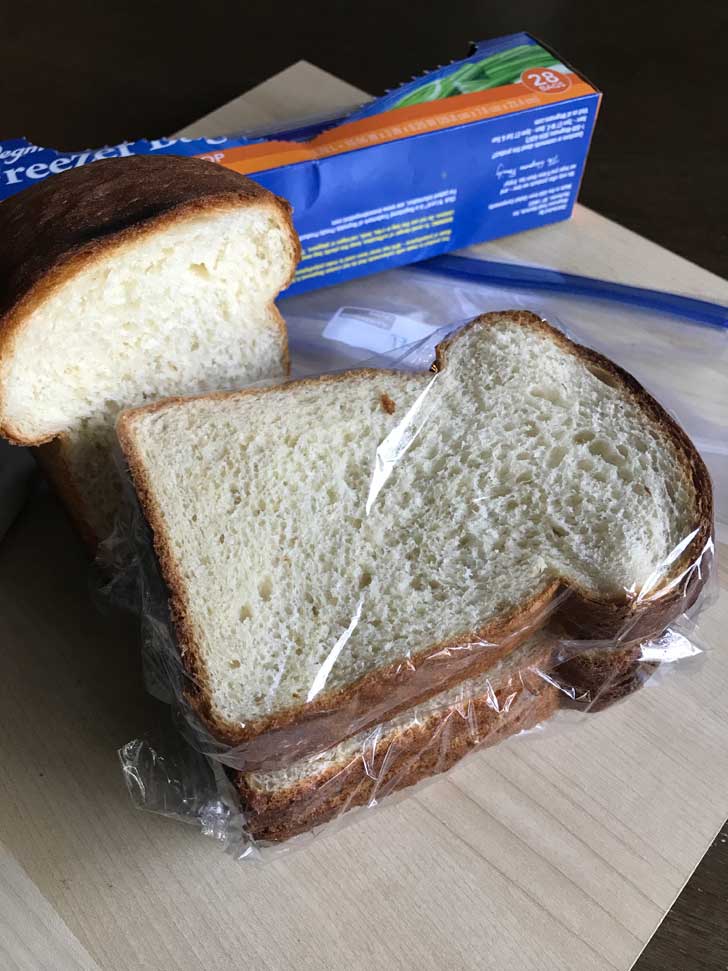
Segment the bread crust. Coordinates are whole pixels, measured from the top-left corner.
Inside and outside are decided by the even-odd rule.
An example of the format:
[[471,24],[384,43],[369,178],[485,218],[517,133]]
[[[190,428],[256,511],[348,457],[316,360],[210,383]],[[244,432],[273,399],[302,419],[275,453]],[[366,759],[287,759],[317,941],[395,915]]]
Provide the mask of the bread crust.
[[586,652],[554,665],[552,673],[555,680],[563,687],[562,706],[594,713],[601,711],[622,700],[640,689],[657,670],[660,662],[644,660],[641,643],[613,649],[604,649]]
[[[493,325],[505,315],[513,322],[536,330],[602,372],[641,407],[647,419],[674,445],[685,476],[691,478],[696,494],[696,524],[693,536],[657,589],[641,600],[639,596],[597,597],[567,578],[547,578],[520,607],[473,632],[437,644],[365,675],[343,689],[321,692],[314,700],[240,724],[219,719],[213,709],[207,672],[197,647],[195,631],[186,606],[183,578],[166,539],[161,514],[134,443],[131,427],[135,417],[171,407],[182,399],[171,399],[121,414],[117,430],[144,515],[152,531],[155,553],[170,596],[170,612],[183,664],[190,680],[185,698],[204,731],[231,749],[224,757],[227,764],[251,771],[280,768],[309,754],[332,747],[343,739],[388,719],[461,681],[482,673],[546,623],[551,614],[575,639],[633,641],[659,635],[671,621],[694,603],[708,576],[712,548],[713,516],[711,479],[701,458],[683,430],[634,378],[600,354],[575,343],[536,315],[525,311],[504,311],[481,315],[437,347],[433,371],[445,369],[450,348],[470,328]],[[302,383],[343,381],[352,374],[381,376],[383,372],[372,369],[298,380],[282,387],[294,389]],[[281,389],[280,385],[269,388],[195,396],[199,399],[220,400]],[[571,661],[574,677],[578,670],[578,658]]]
[[[532,700],[540,695],[548,683],[539,672],[550,670],[553,650],[549,642],[540,637],[537,643],[513,670],[493,674],[486,689],[477,694],[464,695],[464,702],[444,704],[421,718],[417,725],[393,727],[390,722],[376,727],[382,730],[367,746],[377,753],[381,769],[381,757],[393,740],[414,737],[421,743],[425,742],[451,711],[464,712],[470,704],[477,706],[472,710],[478,717],[470,720],[472,733],[481,734],[480,727],[491,727],[493,716],[505,716],[515,701],[527,697]],[[246,809],[258,814],[290,808],[296,801],[307,799],[312,793],[320,791],[322,785],[338,777],[342,770],[349,761],[332,763],[312,776],[284,789],[268,791],[254,784],[254,773],[230,770]],[[420,751],[420,747],[408,746],[408,753],[414,754]],[[416,708],[405,713],[405,717],[416,715]],[[357,753],[366,746],[357,746]],[[378,778],[382,773],[374,772]]]
[[[642,687],[660,665],[642,660],[642,645],[631,645],[618,651],[599,650],[558,664],[556,641],[552,648],[542,645],[522,668],[490,686],[493,690],[460,705],[448,705],[415,725],[385,733],[363,743],[351,758],[327,765],[317,774],[285,788],[268,791],[254,785],[249,773],[227,769],[244,810],[246,833],[261,842],[282,842],[317,827],[356,807],[364,805],[448,770],[472,750],[489,747],[513,735],[546,722],[562,707],[598,712],[618,702]],[[574,684],[572,673],[582,680]]]
[[[300,258],[300,245],[292,224],[290,204],[238,173],[202,159],[168,156],[139,156],[102,160],[55,175],[9,198],[0,207],[0,434],[16,444],[40,445],[56,436],[35,437],[26,435],[12,423],[5,410],[4,393],[5,375],[17,335],[35,309],[68,279],[122,247],[136,242],[146,235],[188,219],[218,211],[232,210],[251,205],[267,205],[283,218],[295,257],[293,269]],[[276,310],[286,371],[289,359],[286,327]]]
[[489,747],[517,733],[534,727],[550,718],[559,707],[559,689],[533,672],[524,672],[495,689],[496,707],[492,695],[482,695],[461,706],[450,706],[420,723],[384,736],[373,745],[371,753],[359,752],[350,760],[329,767],[314,778],[272,794],[251,788],[244,773],[234,773],[232,779],[244,806],[246,831],[256,840],[278,842],[310,830],[355,807],[362,806],[448,770],[472,750]]

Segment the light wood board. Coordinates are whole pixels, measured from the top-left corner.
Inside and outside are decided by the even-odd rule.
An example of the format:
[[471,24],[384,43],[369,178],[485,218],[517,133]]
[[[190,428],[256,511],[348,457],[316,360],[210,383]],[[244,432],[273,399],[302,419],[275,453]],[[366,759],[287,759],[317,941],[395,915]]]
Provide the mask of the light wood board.
[[[704,619],[703,634],[713,648],[708,657],[605,713],[471,757],[442,779],[299,852],[262,867],[236,863],[192,829],[130,808],[114,750],[153,724],[160,709],[141,689],[135,627],[101,615],[88,603],[86,559],[51,495],[41,490],[0,545],[0,759],[0,968],[190,969],[424,969],[517,968],[521,971],[629,969],[728,814],[728,650],[728,579]],[[581,207],[571,221],[477,248],[481,255],[540,263],[598,276],[680,290],[728,302],[727,283]],[[215,132],[355,103],[362,94],[305,63],[289,69],[215,115]],[[695,392],[696,403],[717,421],[724,406],[710,383]],[[678,347],[660,366],[681,382],[684,368]]]

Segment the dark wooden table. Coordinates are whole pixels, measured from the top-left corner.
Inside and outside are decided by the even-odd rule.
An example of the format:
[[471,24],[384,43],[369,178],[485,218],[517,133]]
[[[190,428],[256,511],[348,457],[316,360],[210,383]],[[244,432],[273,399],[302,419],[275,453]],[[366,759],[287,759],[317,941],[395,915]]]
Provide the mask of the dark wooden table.
[[[302,57],[375,94],[424,69],[466,54],[467,42],[526,29],[547,42],[605,92],[580,201],[630,228],[721,275],[728,275],[728,133],[724,103],[728,4],[719,0],[696,0],[676,7],[650,0],[619,4],[567,4],[549,0],[511,0],[497,4],[475,0],[452,0],[438,5],[388,2],[322,4],[280,1],[274,4],[158,0],[136,3],[37,0],[34,4],[2,4],[0,14],[0,139],[22,134],[43,145],[73,150],[174,131]],[[703,971],[728,968],[728,828],[718,838],[637,964],[638,971]]]

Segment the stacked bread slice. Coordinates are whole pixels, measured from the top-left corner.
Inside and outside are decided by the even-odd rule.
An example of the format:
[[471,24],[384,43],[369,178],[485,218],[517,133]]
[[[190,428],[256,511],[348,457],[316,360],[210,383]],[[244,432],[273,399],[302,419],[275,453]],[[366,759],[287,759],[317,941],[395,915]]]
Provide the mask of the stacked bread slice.
[[[237,786],[249,810],[251,831],[261,839],[282,840],[346,809],[448,767],[472,746],[490,743],[547,718],[569,694],[613,700],[643,681],[650,669],[640,661],[639,641],[657,635],[695,600],[705,580],[712,527],[711,487],[705,466],[685,434],[636,381],[602,356],[576,345],[531,313],[484,314],[440,346],[431,372],[358,371],[267,388],[169,401],[122,413],[117,428],[167,589],[177,648],[190,680],[186,702],[214,739],[229,746]],[[561,658],[557,630],[586,649]]]
[[109,452],[115,442],[114,423],[120,409],[168,396],[237,387],[259,379],[286,375],[288,368],[286,329],[272,301],[293,276],[299,253],[288,204],[237,173],[199,159],[149,156],[100,161],[56,175],[12,197],[0,206],[0,432],[14,443],[33,446],[91,549],[111,531],[122,488]]
[[266,772],[230,773],[246,811],[248,830],[253,839],[274,842],[286,840],[332,820],[352,808],[376,804],[384,797],[449,769],[472,749],[488,747],[547,721],[560,706],[561,690],[551,671],[551,653],[548,640],[538,634],[481,675],[442,692],[388,721],[343,741],[333,747],[282,768]]

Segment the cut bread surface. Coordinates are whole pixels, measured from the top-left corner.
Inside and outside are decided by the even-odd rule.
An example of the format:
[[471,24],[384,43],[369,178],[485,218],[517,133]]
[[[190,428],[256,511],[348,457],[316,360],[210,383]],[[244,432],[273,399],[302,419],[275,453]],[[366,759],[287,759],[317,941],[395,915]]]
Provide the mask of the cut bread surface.
[[[65,492],[76,501],[76,512],[100,539],[111,527],[121,488],[110,458],[116,416],[122,408],[177,394],[238,387],[265,377],[283,376],[287,369],[286,329],[272,301],[293,275],[298,251],[287,207],[268,192],[241,177],[199,160],[168,157],[111,160],[59,175],[7,202],[18,211],[0,210],[0,232],[21,234],[37,203],[32,193],[41,189],[49,212],[46,262],[27,272],[11,262],[17,258],[0,250],[0,267],[16,297],[5,309],[0,328],[0,428],[19,443],[37,445],[55,439],[54,447],[40,459],[55,479],[65,481]],[[62,232],[68,226],[66,248],[53,234]],[[43,234],[33,241],[43,251]]]
[[117,428],[170,592],[180,651],[196,684],[193,700],[214,735],[234,745],[295,725],[298,755],[314,716],[327,724],[310,739],[311,750],[336,741],[489,666],[527,634],[534,610],[554,605],[563,619],[572,609],[612,625],[612,637],[639,616],[646,632],[657,632],[684,606],[685,592],[677,579],[711,535],[711,489],[703,463],[682,432],[640,386],[604,358],[575,345],[530,313],[484,314],[439,349],[437,373],[355,372],[234,394],[171,402],[123,414]]

